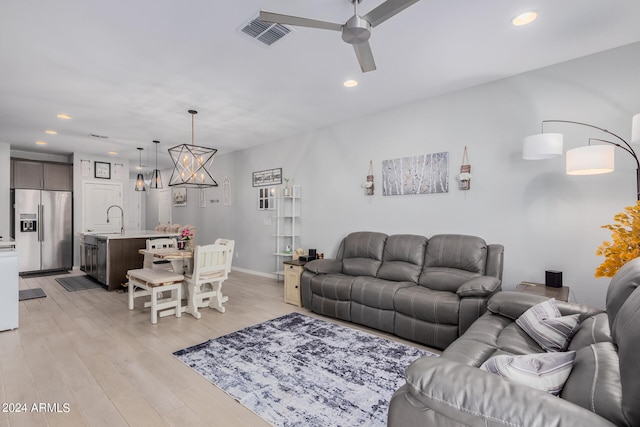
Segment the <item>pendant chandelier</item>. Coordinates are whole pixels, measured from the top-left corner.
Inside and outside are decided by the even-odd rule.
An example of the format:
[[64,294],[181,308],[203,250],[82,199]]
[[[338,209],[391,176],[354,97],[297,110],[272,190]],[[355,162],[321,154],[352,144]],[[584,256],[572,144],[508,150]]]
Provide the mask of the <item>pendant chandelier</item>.
[[187,186],[203,188],[208,187],[218,187],[217,183],[212,177],[209,168],[211,168],[214,156],[218,150],[194,145],[194,117],[197,111],[193,110],[187,110],[192,118],[192,138],[191,145],[184,144],[173,147],[168,150],[174,164],[174,168],[170,179],[169,186]]
[[142,168],[141,163],[141,153],[143,149],[144,148],[137,148],[139,151],[139,163],[137,169],[141,169],[137,175],[135,187],[135,191],[146,191],[144,179],[143,175],[141,171]]
[[155,146],[155,168],[152,173],[151,178],[151,182],[149,186],[150,188],[155,189],[161,189],[163,188],[161,176],[160,172],[157,165],[157,151],[158,145],[161,141],[154,140],[153,142]]

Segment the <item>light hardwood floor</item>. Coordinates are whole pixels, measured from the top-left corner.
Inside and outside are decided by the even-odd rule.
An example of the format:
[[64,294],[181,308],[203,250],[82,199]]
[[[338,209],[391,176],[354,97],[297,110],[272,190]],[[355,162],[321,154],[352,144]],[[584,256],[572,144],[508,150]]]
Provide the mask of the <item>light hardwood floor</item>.
[[[132,312],[127,309],[127,294],[96,289],[68,292],[54,280],[57,276],[20,279],[20,289],[42,288],[48,297],[20,302],[19,329],[0,333],[0,409],[14,412],[0,412],[0,427],[30,426],[267,426],[267,423],[172,356],[174,351],[295,311],[313,315],[305,309],[283,303],[283,282],[241,272],[233,271],[223,286],[223,292],[229,296],[225,315],[211,309],[203,309],[200,321],[185,313],[180,319],[172,316],[159,319],[157,326],[151,324],[149,310],[142,308],[144,298],[136,299],[136,307]],[[33,404],[50,404],[44,412],[32,411]],[[406,342],[376,331],[361,328],[371,333]],[[16,405],[26,406],[27,412],[16,412]],[[413,344],[418,347],[437,352],[424,346]]]

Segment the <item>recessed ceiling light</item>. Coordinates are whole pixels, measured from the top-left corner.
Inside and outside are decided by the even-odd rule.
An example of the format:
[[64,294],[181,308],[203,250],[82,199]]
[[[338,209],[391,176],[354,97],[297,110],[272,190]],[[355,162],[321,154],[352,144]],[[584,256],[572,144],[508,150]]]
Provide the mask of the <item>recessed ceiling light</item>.
[[56,116],[60,119],[68,120],[72,117],[66,114],[59,114]]
[[113,155],[117,155],[118,153],[114,151],[109,151],[108,154]]
[[354,87],[358,85],[358,81],[354,80],[346,80],[343,84],[344,86],[349,88]]
[[43,141],[36,141],[36,144],[39,145],[47,145],[47,142]]
[[515,26],[521,26],[526,25],[532,22],[536,19],[538,15],[536,11],[529,11],[520,14],[511,19],[511,23]]
[[53,130],[45,130],[44,132],[51,135],[57,135],[57,131]]

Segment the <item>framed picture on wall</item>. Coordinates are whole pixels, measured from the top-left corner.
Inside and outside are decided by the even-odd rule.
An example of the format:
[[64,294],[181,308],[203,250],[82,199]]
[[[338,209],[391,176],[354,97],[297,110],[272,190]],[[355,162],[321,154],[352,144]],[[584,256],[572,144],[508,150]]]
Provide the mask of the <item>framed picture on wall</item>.
[[111,164],[107,162],[103,162],[95,161],[94,164],[94,176],[95,178],[104,179],[111,179]]
[[252,182],[254,187],[273,185],[282,184],[282,168],[259,171],[252,173]]
[[173,205],[176,206],[186,206],[187,204],[187,189],[184,187],[181,187],[177,188],[173,188],[172,193],[173,201]]

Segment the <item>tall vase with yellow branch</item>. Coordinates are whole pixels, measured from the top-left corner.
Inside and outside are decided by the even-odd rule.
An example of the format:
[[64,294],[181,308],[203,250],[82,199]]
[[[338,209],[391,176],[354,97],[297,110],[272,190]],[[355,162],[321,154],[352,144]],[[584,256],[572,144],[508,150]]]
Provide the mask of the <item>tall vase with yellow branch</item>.
[[609,229],[612,234],[612,242],[606,241],[597,249],[596,254],[606,258],[596,270],[595,277],[613,277],[618,270],[629,261],[640,256],[640,200],[635,205],[626,207],[623,212],[617,213],[614,217],[615,224],[603,225],[602,228]]

